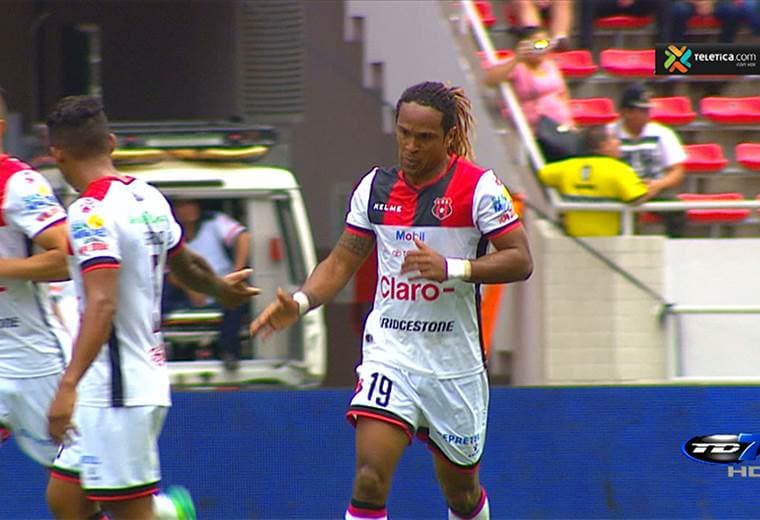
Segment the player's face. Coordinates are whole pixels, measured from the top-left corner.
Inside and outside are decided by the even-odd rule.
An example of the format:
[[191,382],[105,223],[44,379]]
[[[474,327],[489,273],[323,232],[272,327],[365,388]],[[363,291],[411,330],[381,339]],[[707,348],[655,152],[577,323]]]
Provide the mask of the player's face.
[[400,165],[405,175],[412,180],[423,180],[437,175],[448,160],[447,152],[449,137],[444,134],[442,123],[443,114],[434,108],[413,103],[404,103],[400,106],[395,129]]

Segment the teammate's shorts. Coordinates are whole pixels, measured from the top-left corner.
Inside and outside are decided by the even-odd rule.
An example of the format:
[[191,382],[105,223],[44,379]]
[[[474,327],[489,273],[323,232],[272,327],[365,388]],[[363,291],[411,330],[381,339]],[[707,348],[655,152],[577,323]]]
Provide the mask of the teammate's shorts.
[[476,467],[483,453],[486,432],[489,394],[486,371],[473,375],[448,379],[442,379],[372,362],[357,366],[358,383],[346,417],[355,424],[357,417],[369,417],[397,425],[405,431],[411,440],[415,434],[427,441],[433,450],[455,465],[465,470]]
[[59,447],[47,434],[48,426],[47,413],[50,404],[57,390],[61,374],[55,374],[43,377],[14,379],[10,378],[0,378],[0,425],[4,426],[10,430],[21,450],[34,460],[47,467],[51,466]]
[[150,406],[124,407],[119,408],[76,406],[73,422],[78,430],[69,443],[65,443],[54,463],[51,472],[53,478],[73,482],[80,482],[89,500],[102,501],[128,500],[154,494],[158,489],[161,476],[157,441],[169,407]]

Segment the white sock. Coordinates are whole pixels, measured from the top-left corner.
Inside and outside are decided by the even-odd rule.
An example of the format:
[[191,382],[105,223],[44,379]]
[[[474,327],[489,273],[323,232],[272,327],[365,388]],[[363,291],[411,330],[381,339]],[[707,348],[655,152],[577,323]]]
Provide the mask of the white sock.
[[456,515],[450,508],[448,511],[448,520],[490,520],[490,510],[488,498],[483,488],[480,504],[479,502],[478,508],[469,515],[464,517]]
[[153,511],[155,520],[178,520],[178,514],[175,506],[171,499],[166,494],[160,493],[153,496]]

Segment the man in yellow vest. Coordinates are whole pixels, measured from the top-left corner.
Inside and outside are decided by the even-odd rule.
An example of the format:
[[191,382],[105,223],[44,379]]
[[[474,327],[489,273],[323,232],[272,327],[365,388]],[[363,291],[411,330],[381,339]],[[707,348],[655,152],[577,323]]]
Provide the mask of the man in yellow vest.
[[[641,203],[649,198],[647,186],[631,167],[620,160],[620,141],[607,127],[599,125],[585,128],[581,135],[581,144],[585,155],[547,164],[538,171],[539,180],[545,185],[557,189],[565,200],[572,201]],[[567,233],[573,236],[608,236],[620,234],[620,213],[612,211],[569,211],[564,214],[564,226]]]

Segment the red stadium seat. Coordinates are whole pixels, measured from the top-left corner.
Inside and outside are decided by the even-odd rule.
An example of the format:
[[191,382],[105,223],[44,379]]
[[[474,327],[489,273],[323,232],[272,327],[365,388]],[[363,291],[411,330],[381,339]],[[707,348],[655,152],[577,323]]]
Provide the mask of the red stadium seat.
[[690,29],[712,29],[720,27],[720,22],[715,16],[711,15],[694,15],[687,20],[687,27]]
[[474,4],[482,22],[486,27],[490,27],[494,25],[496,21],[496,18],[493,12],[492,3],[488,0],[476,0]]
[[682,96],[676,96],[674,97],[659,97],[651,98],[651,101],[654,105],[650,111],[650,118],[655,121],[665,124],[676,125],[688,124],[695,119],[696,114],[692,109],[691,101],[688,97]]
[[655,213],[647,212],[642,212],[638,214],[638,223],[646,225],[647,224],[656,224],[662,222],[662,218],[659,214]]
[[[513,58],[515,54],[513,50],[507,49],[495,49],[496,58],[497,62],[501,62]],[[477,54],[482,68],[486,69],[493,65],[493,63],[489,63],[487,59],[484,51],[478,51]]]
[[554,53],[551,56],[565,76],[570,77],[586,77],[593,74],[597,71],[598,67],[593,61],[592,53],[587,50],[573,50],[569,51]]
[[653,16],[613,15],[615,16],[609,16],[597,18],[594,21],[594,25],[599,28],[606,29],[635,29],[644,27],[652,24],[655,20]]
[[655,49],[649,49],[632,50],[624,49],[605,49],[600,54],[600,64],[603,69],[611,74],[621,76],[653,76],[655,69]]
[[618,118],[618,114],[615,110],[613,101],[609,98],[602,97],[598,98],[572,99],[569,101],[572,115],[575,122],[580,125],[588,125],[603,124],[611,122]]
[[706,118],[718,123],[727,124],[755,124],[760,123],[760,96],[755,96],[751,97],[706,97],[700,100],[700,113]]
[[[687,210],[687,220],[694,222],[705,223],[727,223],[740,221],[746,219],[751,213],[751,209],[736,209],[729,208],[725,209],[693,209]],[[735,192],[708,194],[684,193],[678,194],[678,198],[683,201],[715,201],[744,200],[743,194]]]
[[736,145],[735,152],[736,161],[748,169],[756,170],[760,170],[760,143],[741,143]]
[[687,159],[683,163],[686,173],[694,172],[714,172],[722,170],[729,162],[724,155],[721,146],[715,143],[709,144],[700,144],[684,145],[683,148],[687,155]]

